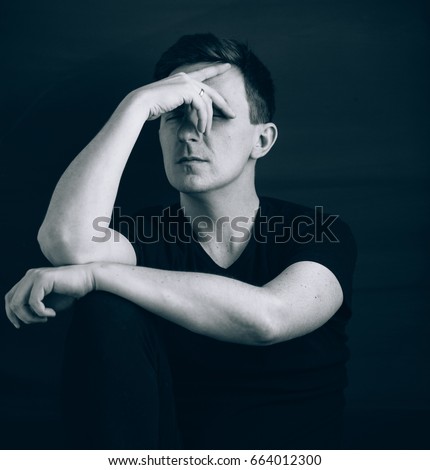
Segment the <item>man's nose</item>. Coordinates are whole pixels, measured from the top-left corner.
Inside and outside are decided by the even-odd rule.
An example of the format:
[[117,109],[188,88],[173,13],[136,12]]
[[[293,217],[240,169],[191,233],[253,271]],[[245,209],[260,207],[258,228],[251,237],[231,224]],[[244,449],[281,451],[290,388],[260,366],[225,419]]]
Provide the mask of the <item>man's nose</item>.
[[184,113],[182,120],[178,129],[178,136],[179,140],[184,142],[191,141],[196,141],[200,140],[202,134],[199,131],[197,127],[198,122],[197,113],[195,110],[191,110]]

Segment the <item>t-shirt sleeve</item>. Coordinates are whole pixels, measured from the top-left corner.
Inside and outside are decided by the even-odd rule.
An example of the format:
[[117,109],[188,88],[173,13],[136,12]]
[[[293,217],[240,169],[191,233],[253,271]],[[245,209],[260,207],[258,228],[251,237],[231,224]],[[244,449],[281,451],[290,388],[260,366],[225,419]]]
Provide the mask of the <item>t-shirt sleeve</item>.
[[159,208],[158,207],[150,207],[137,211],[130,216],[123,216],[118,222],[118,217],[115,229],[117,230],[129,240],[136,254],[137,266],[146,266],[147,262],[145,253],[147,250],[147,246],[152,247],[157,240],[158,228],[157,222],[159,218]]
[[131,240],[130,241],[132,246],[135,252],[136,258],[136,265],[139,266],[145,266],[144,259],[144,255],[141,243],[139,243],[139,241],[135,239]]
[[342,288],[345,302],[350,309],[351,305],[353,272],[355,267],[357,255],[357,248],[355,240],[351,231],[348,225],[338,217],[327,228],[312,226],[312,231],[309,232],[309,240],[302,236],[299,240],[295,240],[293,248],[288,257],[288,265],[301,261],[311,261],[319,263],[329,269],[336,277]]

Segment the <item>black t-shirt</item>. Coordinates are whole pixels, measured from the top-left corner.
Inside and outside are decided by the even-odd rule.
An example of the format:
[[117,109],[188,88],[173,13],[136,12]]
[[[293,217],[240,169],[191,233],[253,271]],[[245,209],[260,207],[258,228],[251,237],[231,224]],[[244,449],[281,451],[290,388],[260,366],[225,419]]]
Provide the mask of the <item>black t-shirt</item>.
[[299,398],[319,396],[344,389],[347,382],[345,364],[349,356],[345,328],[351,313],[352,276],[356,257],[356,246],[348,226],[337,217],[322,213],[322,207],[311,208],[271,198],[260,197],[260,207],[255,220],[252,236],[240,257],[226,270],[216,264],[195,239],[189,222],[178,203],[164,209],[159,206],[138,211],[135,217],[135,230],[131,240],[135,249],[139,266],[169,270],[208,273],[233,278],[259,287],[273,279],[287,267],[299,261],[314,261],[327,267],[338,279],[344,294],[343,304],[331,319],[318,329],[304,336],[270,346],[251,346],[225,342],[194,333],[168,321],[162,320],[167,336],[167,345],[171,354],[172,371],[179,396],[194,403],[207,400],[234,401],[235,397],[240,402],[265,400],[270,396],[286,402]]

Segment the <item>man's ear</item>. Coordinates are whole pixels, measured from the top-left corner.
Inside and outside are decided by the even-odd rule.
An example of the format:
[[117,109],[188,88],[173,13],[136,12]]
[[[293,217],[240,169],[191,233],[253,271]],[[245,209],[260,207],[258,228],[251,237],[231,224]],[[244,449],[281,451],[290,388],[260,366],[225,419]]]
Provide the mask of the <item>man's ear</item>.
[[258,124],[258,135],[251,153],[250,158],[257,160],[258,159],[266,155],[270,150],[276,141],[277,140],[278,132],[276,125],[274,123],[268,122],[270,123]]

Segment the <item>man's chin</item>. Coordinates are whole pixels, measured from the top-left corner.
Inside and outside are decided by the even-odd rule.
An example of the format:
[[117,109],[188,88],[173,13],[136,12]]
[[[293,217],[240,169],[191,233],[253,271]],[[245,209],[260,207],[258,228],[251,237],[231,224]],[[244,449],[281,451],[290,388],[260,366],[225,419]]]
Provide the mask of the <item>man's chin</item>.
[[186,194],[195,194],[207,192],[213,189],[211,185],[197,177],[190,177],[185,179],[181,179],[181,181],[175,180],[170,182],[173,188],[174,188],[181,193]]

